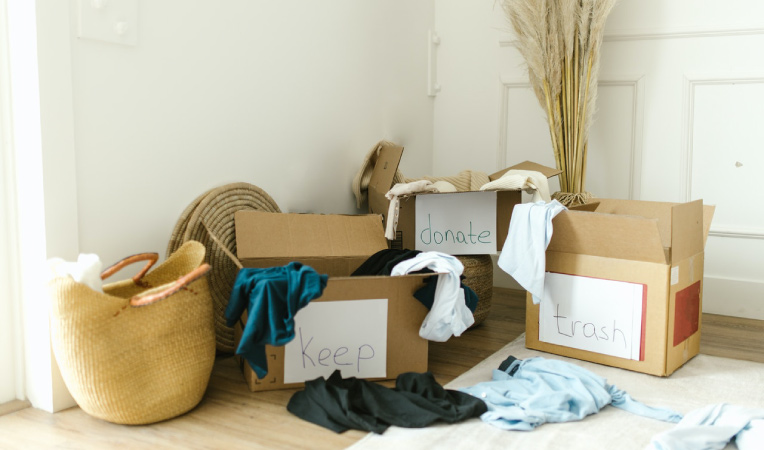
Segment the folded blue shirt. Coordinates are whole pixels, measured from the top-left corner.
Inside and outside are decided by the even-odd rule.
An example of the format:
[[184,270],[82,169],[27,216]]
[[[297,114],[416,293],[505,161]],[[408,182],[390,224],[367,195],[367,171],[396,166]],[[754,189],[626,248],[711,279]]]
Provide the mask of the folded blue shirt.
[[312,300],[321,296],[328,280],[328,276],[319,274],[313,269],[298,262],[292,262],[287,265],[262,269],[250,268],[239,269],[225,313],[227,325],[232,326],[239,320],[243,312],[247,310],[247,320],[244,326],[241,340],[235,353],[244,357],[260,379],[264,378],[268,371],[265,345],[282,346],[291,341],[295,335],[294,318],[297,312]]

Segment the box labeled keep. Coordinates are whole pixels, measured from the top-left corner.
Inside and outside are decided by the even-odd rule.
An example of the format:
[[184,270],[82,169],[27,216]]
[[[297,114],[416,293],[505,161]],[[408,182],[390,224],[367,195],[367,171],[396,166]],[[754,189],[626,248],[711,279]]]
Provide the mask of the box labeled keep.
[[[392,247],[427,251],[438,251],[454,255],[494,254],[502,248],[507,234],[513,206],[522,202],[522,191],[518,190],[468,191],[448,193],[419,193],[401,197],[395,238],[392,242]],[[387,220],[390,201],[386,196],[394,184],[394,178],[403,154],[403,147],[387,142],[380,144],[379,154],[372,172],[368,188],[369,212],[382,215]],[[527,161],[489,175],[489,181],[495,181],[511,169],[540,172],[548,178],[558,175],[562,171]]]
[[543,299],[536,305],[528,293],[526,315],[526,346],[533,349],[659,376],[668,376],[699,352],[701,326],[704,249],[715,207],[705,205],[699,200],[686,203],[668,203],[626,200],[598,199],[582,207],[561,212],[553,220],[553,235],[546,252],[546,272]]
[[[351,276],[349,275],[373,254],[388,247],[380,215],[331,215],[278,213],[244,210],[235,213],[237,256],[245,268],[261,268],[282,266],[296,260],[330,277],[322,295],[297,312],[294,320],[295,338],[283,347],[265,346],[268,357],[268,374],[261,380],[242,357],[239,361],[247,384],[252,391],[294,388],[303,386],[305,381],[322,376],[327,377],[337,368],[344,376],[376,380],[396,378],[399,374],[410,371],[423,372],[427,370],[428,341],[419,336],[419,330],[428,310],[413,296],[430,274],[417,274],[402,276]],[[246,316],[235,327],[237,342],[241,337]]]

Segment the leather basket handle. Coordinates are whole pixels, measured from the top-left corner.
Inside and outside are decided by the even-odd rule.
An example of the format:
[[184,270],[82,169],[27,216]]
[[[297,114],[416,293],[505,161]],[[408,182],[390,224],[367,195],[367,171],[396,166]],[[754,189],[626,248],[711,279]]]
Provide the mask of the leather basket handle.
[[171,285],[162,291],[146,296],[135,296],[130,299],[130,305],[134,307],[145,306],[171,296],[172,295],[183,289],[188,285],[205,275],[211,270],[211,265],[204,263],[187,274],[179,278]]
[[104,280],[128,265],[141,261],[147,261],[145,267],[137,274],[132,279],[136,284],[158,260],[159,256],[157,253],[141,253],[124,258],[106,269],[101,274],[101,279]]

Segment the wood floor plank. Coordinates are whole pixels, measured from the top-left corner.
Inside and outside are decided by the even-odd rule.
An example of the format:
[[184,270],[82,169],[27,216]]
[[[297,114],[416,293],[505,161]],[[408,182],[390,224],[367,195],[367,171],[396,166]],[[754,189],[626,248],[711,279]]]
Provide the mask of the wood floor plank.
[[[0,449],[53,448],[102,449],[164,448],[193,449],[344,449],[366,434],[355,430],[339,434],[303,421],[287,412],[285,407],[294,390],[285,390],[253,393],[249,391],[237,364],[232,357],[220,357],[216,362],[211,381],[203,401],[189,413],[171,420],[146,426],[120,426],[91,417],[78,408],[72,408],[52,415],[29,407],[0,417]],[[490,315],[482,324],[447,342],[430,344],[429,369],[441,384],[445,384],[497,351],[525,330],[525,296],[523,291],[495,288]],[[764,322],[703,314],[701,353],[764,362]]]
[[15,400],[1,404],[0,405],[0,416],[8,414],[27,408],[31,406],[30,402],[26,401],[18,400]]

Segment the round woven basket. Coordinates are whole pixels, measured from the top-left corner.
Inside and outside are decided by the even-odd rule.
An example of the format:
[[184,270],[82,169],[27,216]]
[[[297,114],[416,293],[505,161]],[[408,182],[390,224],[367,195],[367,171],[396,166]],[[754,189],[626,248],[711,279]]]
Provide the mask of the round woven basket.
[[[105,284],[101,293],[68,277],[56,277],[47,286],[51,301],[51,343],[66,386],[82,410],[95,417],[119,424],[148,424],[175,417],[192,409],[201,401],[208,385],[215,359],[215,342],[212,306],[206,277],[190,279],[180,284],[178,277],[204,269],[204,247],[196,242],[188,242],[170,258],[144,276]],[[151,299],[159,293],[159,300]]]
[[463,284],[471,288],[476,294],[478,298],[478,303],[476,309],[473,314],[475,321],[472,327],[476,326],[483,322],[490,312],[493,289],[493,263],[490,255],[458,255],[457,257],[464,266],[463,278]]
[[[238,269],[225,250],[236,256],[236,243],[234,213],[240,210],[254,210],[270,212],[281,212],[274,200],[259,187],[243,182],[224,185],[210,190],[195,199],[181,214],[171,235],[167,250],[167,257],[188,240],[200,241],[206,248],[206,261],[211,265],[212,269],[208,276],[209,285],[214,307],[216,345],[218,352],[233,353],[235,349],[235,338],[233,328],[227,326],[224,314]],[[226,249],[222,249],[208,233],[213,233],[215,237]]]

